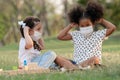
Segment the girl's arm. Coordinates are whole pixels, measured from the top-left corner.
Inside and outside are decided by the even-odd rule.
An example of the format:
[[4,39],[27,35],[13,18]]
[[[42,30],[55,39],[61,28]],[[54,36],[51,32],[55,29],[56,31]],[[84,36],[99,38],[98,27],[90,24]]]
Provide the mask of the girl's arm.
[[[40,38],[38,41],[38,42],[40,49],[40,50],[44,50],[45,49],[44,42],[43,38]],[[43,33],[43,26],[41,25],[40,29],[40,33]],[[41,34],[41,36],[42,36],[42,35]]]
[[57,37],[59,40],[71,40],[72,38],[72,37],[69,32],[76,24],[74,23],[69,24],[66,28],[65,28],[61,31]]
[[101,20],[101,25],[105,26],[107,29],[106,36],[108,36],[112,34],[115,30],[116,29],[115,25],[108,21],[104,19]]
[[38,41],[40,49],[43,50],[45,49],[44,42],[44,41],[41,37]]
[[26,46],[25,44],[25,49],[29,49],[33,47],[33,42],[29,34],[29,27],[25,26],[27,27],[24,27],[24,34],[25,40]]

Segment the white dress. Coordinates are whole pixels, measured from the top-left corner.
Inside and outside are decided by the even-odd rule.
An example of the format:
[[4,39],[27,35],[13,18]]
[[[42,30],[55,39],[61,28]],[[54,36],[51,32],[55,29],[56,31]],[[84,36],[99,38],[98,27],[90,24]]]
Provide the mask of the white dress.
[[20,39],[19,48],[19,53],[18,57],[19,61],[19,67],[23,67],[24,65],[24,60],[28,61],[27,62],[27,64],[32,62],[36,62],[37,63],[39,67],[46,68],[46,69],[50,67],[56,58],[56,53],[53,51],[48,51],[43,54],[40,54],[40,51],[36,49],[33,48],[35,47],[33,47],[29,49],[25,49],[25,39],[23,38]]
[[74,51],[73,58],[76,63],[79,64],[84,61],[94,56],[98,57],[101,61],[101,55],[102,47],[102,43],[104,40],[106,33],[106,29],[102,29],[104,30],[99,30],[95,32],[93,32],[89,38],[86,38],[83,34],[82,35],[80,31],[74,31],[70,33],[72,37],[74,45]]
[[20,39],[19,48],[19,56],[18,54],[19,64],[20,62],[19,66],[23,66],[24,62],[25,59],[27,62],[27,63],[31,62],[32,59],[40,55],[40,51],[38,51],[38,50],[33,48],[33,47],[29,49],[25,49],[25,39],[23,38]]

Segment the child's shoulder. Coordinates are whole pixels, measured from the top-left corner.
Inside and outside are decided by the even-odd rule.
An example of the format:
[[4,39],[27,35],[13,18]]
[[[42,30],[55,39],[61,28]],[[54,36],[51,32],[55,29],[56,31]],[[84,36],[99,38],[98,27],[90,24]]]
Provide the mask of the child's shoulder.
[[98,34],[105,34],[107,29],[104,29],[96,31],[93,33]]
[[94,35],[95,36],[99,38],[104,40],[105,36],[106,38],[106,33],[107,29],[101,29],[103,30],[99,30],[93,33]]
[[21,45],[25,44],[25,39],[24,38],[20,38],[20,40],[19,44]]
[[71,33],[80,33],[80,31],[76,30],[74,31],[69,32]]
[[76,30],[75,31],[71,31],[70,34],[72,35],[76,35],[80,33],[80,31]]
[[20,41],[24,41],[26,40],[22,37],[21,36]]

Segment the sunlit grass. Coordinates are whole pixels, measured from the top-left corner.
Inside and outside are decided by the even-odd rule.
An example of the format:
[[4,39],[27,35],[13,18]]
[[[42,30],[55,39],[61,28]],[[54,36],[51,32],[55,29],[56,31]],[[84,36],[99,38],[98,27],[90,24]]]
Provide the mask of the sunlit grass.
[[[54,72],[43,74],[38,74],[26,75],[28,74],[22,75],[11,76],[3,75],[5,76],[0,76],[0,80],[119,80],[120,78],[120,37],[116,37],[116,35],[114,35],[111,37],[103,43],[103,50],[102,54],[103,64],[107,66],[107,68],[103,69],[95,69],[84,71],[78,71],[62,73],[60,72]],[[9,70],[13,68],[13,66],[17,66],[18,64],[18,57],[17,59],[18,53],[18,44],[12,44],[12,43],[4,47],[0,48],[0,68],[3,68],[5,70]],[[42,51],[43,54],[45,51],[52,50],[56,52],[57,54],[58,55],[63,56],[67,58],[71,58],[72,60],[73,50],[73,45],[71,41],[60,41],[58,40],[54,37],[50,38],[45,39],[45,42],[46,50]]]

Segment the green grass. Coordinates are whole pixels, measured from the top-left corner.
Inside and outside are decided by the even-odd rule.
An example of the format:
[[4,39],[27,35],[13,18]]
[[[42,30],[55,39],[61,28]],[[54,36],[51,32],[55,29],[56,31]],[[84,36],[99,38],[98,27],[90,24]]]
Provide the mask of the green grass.
[[[66,73],[57,72],[53,72],[49,73],[27,75],[28,74],[22,75],[10,76],[6,75],[2,75],[0,76],[0,80],[120,80],[120,59],[119,61],[120,55],[120,35],[117,33],[116,33],[112,35],[108,40],[104,41],[103,46],[103,54],[102,52],[103,58],[103,64],[104,64],[108,67],[104,69],[96,69],[84,71],[64,72]],[[0,48],[0,68],[3,68],[4,70],[8,70],[12,69],[13,66],[17,66],[18,65],[17,61],[18,49],[18,44],[12,43],[10,44]],[[72,58],[73,49],[73,45],[71,41],[60,41],[55,38],[55,37],[49,37],[51,38],[46,38],[45,41],[46,50],[42,51],[43,53],[48,50],[52,50],[56,52],[57,54],[68,58]]]

